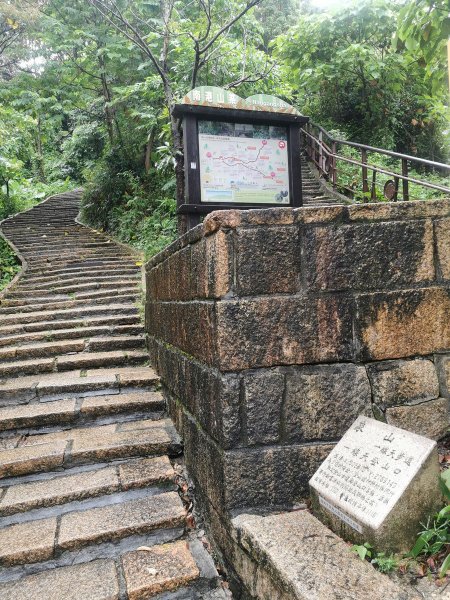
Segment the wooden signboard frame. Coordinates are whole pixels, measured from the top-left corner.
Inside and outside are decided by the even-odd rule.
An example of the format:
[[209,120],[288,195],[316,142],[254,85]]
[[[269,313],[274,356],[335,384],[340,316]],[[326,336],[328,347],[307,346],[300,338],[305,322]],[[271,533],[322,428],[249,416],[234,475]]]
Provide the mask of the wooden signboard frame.
[[[267,208],[284,206],[297,207],[302,206],[302,192],[300,150],[300,131],[302,126],[308,122],[309,118],[297,114],[281,113],[259,110],[250,110],[188,104],[176,104],[174,111],[174,115],[182,120],[184,145],[184,157],[185,183],[184,198],[177,198],[179,216],[184,215],[183,222],[183,229],[189,229],[200,222],[201,216],[216,210],[231,209],[244,209]],[[204,204],[201,200],[200,161],[199,148],[198,122],[204,120],[244,124],[254,124],[272,126],[286,127],[288,136],[287,141],[289,176],[289,204],[251,203],[224,202],[215,204],[209,202]]]

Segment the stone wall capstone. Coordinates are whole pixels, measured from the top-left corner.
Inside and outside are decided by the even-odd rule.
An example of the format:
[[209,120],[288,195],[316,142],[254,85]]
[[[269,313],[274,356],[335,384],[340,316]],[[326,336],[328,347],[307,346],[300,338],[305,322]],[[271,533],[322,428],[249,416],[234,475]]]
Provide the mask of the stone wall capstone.
[[309,478],[358,415],[365,414],[435,439],[447,432],[450,389],[450,200],[425,201],[293,209],[287,208],[212,213],[200,224],[146,264],[146,327],[151,358],[162,379],[171,414],[184,441],[186,464],[211,513],[222,515],[244,507],[290,505],[305,496]]

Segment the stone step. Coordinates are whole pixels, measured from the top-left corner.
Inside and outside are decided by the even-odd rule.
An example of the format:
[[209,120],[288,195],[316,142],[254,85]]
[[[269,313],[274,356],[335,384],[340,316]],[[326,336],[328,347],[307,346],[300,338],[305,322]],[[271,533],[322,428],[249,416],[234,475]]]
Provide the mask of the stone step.
[[138,324],[136,325],[128,325],[87,327],[44,331],[36,333],[29,333],[18,335],[0,337],[0,348],[6,346],[15,347],[23,344],[43,342],[51,342],[61,340],[65,341],[79,338],[86,339],[98,336],[112,338],[119,336],[141,336],[145,333],[142,326]]
[[0,502],[0,516],[8,516],[36,509],[41,509],[75,501],[79,501],[104,495],[136,489],[159,484],[174,483],[175,473],[167,456],[136,459],[77,472],[77,468],[70,469],[63,475],[55,473],[52,477],[23,483],[19,482],[2,488],[3,495]]
[[71,294],[45,294],[41,292],[37,295],[32,295],[28,292],[16,292],[12,291],[8,293],[8,297],[0,302],[0,306],[26,306],[38,302],[38,303],[77,300],[104,299],[113,303],[115,297],[121,297],[125,295],[139,296],[139,291],[136,285],[115,290],[111,289],[97,291],[79,292]]
[[69,429],[51,433],[32,435],[14,440],[19,446],[0,451],[0,480],[7,478],[51,471],[58,468],[139,456],[153,456],[166,454],[175,455],[180,453],[180,442],[170,419],[147,420],[121,422],[108,425]]
[[47,332],[52,330],[75,329],[83,327],[87,328],[105,325],[111,326],[120,325],[136,325],[140,323],[139,316],[135,309],[128,311],[123,311],[118,315],[111,315],[100,317],[93,316],[83,319],[74,319],[57,321],[42,321],[35,323],[25,323],[13,324],[6,326],[0,326],[0,339],[4,336],[10,336],[15,334],[19,334],[31,332]]
[[85,284],[95,282],[105,282],[128,281],[138,281],[140,277],[140,273],[133,272],[133,274],[126,274],[125,277],[120,274],[96,275],[82,275],[63,277],[65,276],[60,276],[48,278],[47,281],[43,282],[32,280],[25,278],[20,287],[25,290],[30,289],[36,290],[43,289],[51,289],[57,286],[63,286]]
[[[199,593],[189,593],[186,588],[200,579],[202,559],[197,560],[188,543],[184,539],[161,545],[157,544],[145,550],[136,549],[125,553],[115,561],[110,558],[98,559],[87,562],[47,570],[0,585],[0,593],[3,600],[116,600],[123,597],[120,592],[120,581],[124,582],[126,596],[130,600],[147,600],[154,597],[167,599],[172,598],[182,600],[225,600],[226,596],[220,589],[214,588],[212,582]],[[181,596],[175,591],[179,589],[185,591]]]
[[27,273],[26,279],[28,283],[41,283],[59,281],[69,281],[71,277],[75,277],[84,280],[88,278],[96,278],[105,279],[108,277],[123,277],[123,275],[140,276],[141,272],[139,267],[128,266],[119,268],[115,267],[107,269],[103,267],[80,269],[55,274],[39,275],[31,275]]
[[54,517],[16,524],[0,529],[0,564],[7,566],[44,561],[50,559],[60,552],[66,550],[76,550],[86,546],[108,541],[115,541],[131,535],[142,534],[157,530],[183,526],[185,518],[185,510],[177,492],[167,492],[117,504],[64,514],[58,519]]
[[50,298],[39,303],[33,304],[20,302],[19,300],[13,301],[15,306],[5,306],[5,302],[0,304],[0,315],[13,314],[31,312],[37,312],[53,310],[62,310],[83,307],[92,307],[97,305],[104,306],[111,304],[135,304],[139,296],[137,288],[130,294],[118,294],[104,297],[87,299],[83,298],[53,299]]
[[50,287],[45,285],[32,286],[23,285],[20,281],[14,290],[21,292],[35,293],[43,290],[57,294],[68,293],[74,293],[91,290],[102,290],[123,288],[132,286],[136,286],[138,280],[136,278],[132,279],[128,278],[129,279],[120,279],[116,281],[112,281],[108,280],[99,282],[94,281],[86,283],[81,282],[68,285],[54,285]]
[[117,389],[121,391],[128,388],[138,388],[154,386],[159,383],[159,378],[150,367],[115,367],[107,369],[90,369],[86,371],[77,370],[60,373],[45,373],[13,379],[6,379],[0,380],[0,405],[7,406],[56,396],[71,397],[86,394],[115,392]]
[[140,270],[140,266],[137,266],[135,263],[140,261],[131,262],[127,260],[112,262],[106,258],[103,260],[97,260],[92,265],[90,261],[86,261],[86,264],[79,264],[76,266],[70,266],[58,269],[46,269],[44,274],[42,270],[35,269],[31,265],[27,270],[27,274],[33,277],[53,276],[83,273],[88,271],[95,272],[112,272],[119,269],[128,270]]
[[50,425],[56,425],[63,426],[67,424],[83,423],[96,418],[120,414],[146,411],[148,413],[163,411],[165,404],[164,399],[160,392],[144,391],[119,393],[111,395],[97,395],[89,397],[40,402],[35,402],[27,404],[0,408],[0,431],[18,430],[19,429],[44,427]]
[[116,567],[114,560],[101,559],[90,562],[47,570],[37,574],[29,575],[20,579],[0,585],[0,595],[3,600],[119,600],[119,585]]
[[116,349],[124,350],[131,349],[144,349],[145,345],[143,336],[109,336],[88,338],[86,336],[82,339],[76,339],[21,345],[0,347],[0,361],[4,360],[9,361],[16,359],[21,359],[54,356],[72,353],[78,353],[86,351],[106,351]]
[[16,375],[28,375],[51,372],[55,371],[58,372],[70,370],[103,367],[135,365],[141,365],[148,361],[149,357],[147,352],[142,350],[116,350],[107,352],[77,352],[73,355],[69,354],[65,354],[47,358],[43,357],[26,360],[15,360],[10,358],[6,361],[0,364],[0,378],[9,377]]
[[137,307],[130,302],[129,304],[119,304],[97,305],[90,307],[82,307],[70,309],[64,309],[49,311],[40,311],[25,313],[6,314],[0,316],[0,329],[6,325],[23,324],[35,324],[41,321],[43,322],[63,320],[64,319],[79,319],[85,317],[91,317],[99,314],[113,316],[133,313],[137,313]]

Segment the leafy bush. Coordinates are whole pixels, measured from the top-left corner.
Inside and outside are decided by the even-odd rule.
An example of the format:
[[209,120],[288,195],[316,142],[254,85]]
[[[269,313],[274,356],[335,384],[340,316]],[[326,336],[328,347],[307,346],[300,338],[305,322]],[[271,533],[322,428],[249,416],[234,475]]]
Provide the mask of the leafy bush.
[[20,269],[20,264],[18,259],[9,246],[1,236],[0,238],[0,291],[6,287]]
[[111,233],[120,240],[144,251],[147,257],[156,253],[172,242],[176,235],[176,204],[173,198],[175,182],[168,171],[154,170],[149,174],[145,173],[139,163],[128,157],[110,154],[89,174],[82,202],[81,219],[90,225]]
[[444,577],[450,568],[450,505],[447,505],[438,513],[428,520],[423,531],[420,532],[416,542],[409,555],[415,559],[421,557],[425,558],[432,557],[440,565],[439,576]]

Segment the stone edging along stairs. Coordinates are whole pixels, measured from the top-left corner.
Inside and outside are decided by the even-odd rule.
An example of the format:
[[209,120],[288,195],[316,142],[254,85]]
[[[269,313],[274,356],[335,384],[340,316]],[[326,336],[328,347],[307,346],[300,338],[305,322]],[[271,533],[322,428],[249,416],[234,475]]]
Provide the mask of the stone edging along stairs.
[[145,598],[224,599],[215,567],[201,543],[185,531],[186,510],[175,486],[176,465],[173,461],[181,454],[180,441],[170,420],[166,417],[156,375],[149,365],[137,306],[141,271],[132,251],[75,222],[79,207],[80,192],[55,195],[28,211],[2,222],[1,231],[21,255],[25,270],[0,297],[0,599],[6,600],[141,600]]

